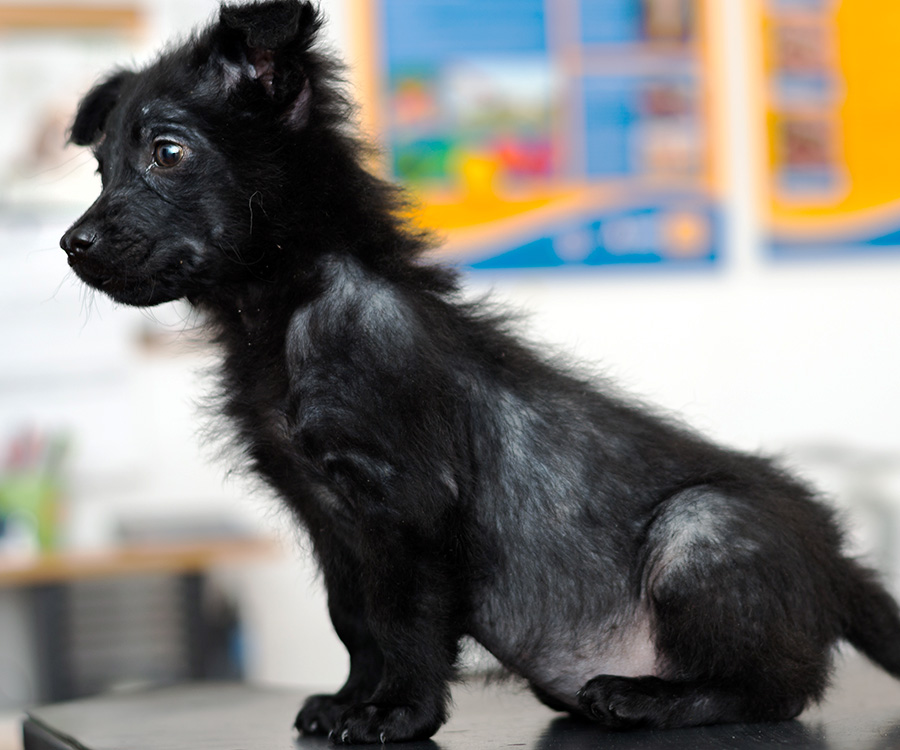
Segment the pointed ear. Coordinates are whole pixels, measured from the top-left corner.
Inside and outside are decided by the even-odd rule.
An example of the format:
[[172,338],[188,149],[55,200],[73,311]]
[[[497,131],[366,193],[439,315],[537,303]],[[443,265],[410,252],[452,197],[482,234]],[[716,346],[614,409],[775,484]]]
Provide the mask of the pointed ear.
[[121,71],[108,78],[94,87],[81,101],[74,121],[70,130],[69,141],[80,146],[92,145],[100,139],[104,128],[107,117],[119,99],[124,85],[134,74],[127,71]]
[[285,108],[285,115],[289,124],[299,126],[304,122],[310,99],[309,84],[303,68],[302,57],[309,49],[322,23],[320,16],[311,3],[298,0],[269,0],[238,5],[222,5],[219,21],[213,32],[213,59],[218,62],[225,89],[231,92],[247,79],[262,87],[269,98]]

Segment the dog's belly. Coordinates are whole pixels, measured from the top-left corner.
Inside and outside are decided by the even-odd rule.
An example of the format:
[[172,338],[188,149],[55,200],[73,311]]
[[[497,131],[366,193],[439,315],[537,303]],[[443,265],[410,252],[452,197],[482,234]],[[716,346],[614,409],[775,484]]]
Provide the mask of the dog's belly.
[[621,613],[598,622],[593,628],[587,623],[573,623],[570,629],[557,623],[538,638],[532,633],[516,633],[508,622],[494,628],[476,618],[471,634],[504,665],[564,704],[577,707],[577,692],[592,678],[602,674],[634,677],[660,674],[660,666],[647,613]]

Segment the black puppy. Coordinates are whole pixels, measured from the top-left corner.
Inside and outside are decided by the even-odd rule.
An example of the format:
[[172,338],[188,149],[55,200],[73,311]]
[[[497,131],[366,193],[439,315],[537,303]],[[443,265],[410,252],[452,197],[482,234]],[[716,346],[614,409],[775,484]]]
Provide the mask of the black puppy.
[[254,469],[278,491],[310,533],[327,585],[331,618],[352,659],[348,681],[336,694],[310,697],[295,720],[298,729],[348,743],[428,738],[444,723],[461,636],[472,635],[553,708],[588,716],[609,727],[665,727],[794,717],[826,688],[834,644],[846,638],[889,671],[900,675],[900,622],[896,605],[868,571],[843,555],[839,527],[810,491],[765,460],[718,448],[682,427],[648,413],[543,359],[509,333],[503,320],[460,298],[455,274],[422,258],[428,240],[402,220],[399,192],[368,171],[368,153],[354,135],[335,62],[314,49],[321,18],[308,2],[278,0],[222,8],[218,22],[139,72],[117,72],[85,96],[71,130],[73,142],[94,147],[103,181],[102,194],[61,240],[70,264],[84,281],[123,303],[144,306],[185,298],[202,311],[222,348],[224,411],[233,420]]

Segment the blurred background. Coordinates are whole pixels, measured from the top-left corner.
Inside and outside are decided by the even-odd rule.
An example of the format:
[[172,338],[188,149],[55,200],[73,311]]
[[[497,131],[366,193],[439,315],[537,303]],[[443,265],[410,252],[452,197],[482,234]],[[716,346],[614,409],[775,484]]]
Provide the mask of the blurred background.
[[[900,29],[900,6],[890,0],[322,0],[328,44],[346,58],[364,130],[384,147],[384,171],[408,184],[418,202],[415,218],[443,238],[440,260],[460,265],[472,296],[486,292],[528,315],[522,327],[527,336],[570,354],[732,447],[775,454],[818,485],[852,520],[852,544],[900,586],[900,262],[900,65],[893,47]],[[100,190],[90,153],[64,144],[77,101],[106,70],[143,62],[164,42],[211,18],[217,5],[207,0],[0,0],[0,595],[0,712],[125,686],[198,677],[242,677],[267,683],[336,686],[347,662],[327,620],[323,595],[300,536],[261,486],[231,470],[200,408],[208,391],[203,375],[216,358],[187,307],[177,304],[141,311],[118,307],[84,288],[69,271],[57,239]]]

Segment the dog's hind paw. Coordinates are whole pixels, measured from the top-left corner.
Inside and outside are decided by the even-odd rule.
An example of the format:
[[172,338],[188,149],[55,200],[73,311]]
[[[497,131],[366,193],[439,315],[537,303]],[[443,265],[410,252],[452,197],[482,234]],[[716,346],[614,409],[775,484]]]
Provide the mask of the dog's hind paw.
[[329,735],[334,744],[386,743],[390,742],[427,739],[433,735],[443,722],[442,717],[434,712],[430,712],[421,707],[409,705],[386,705],[374,703],[365,703],[350,707],[341,716]]
[[341,703],[334,695],[313,695],[307,699],[297,715],[294,725],[298,732],[307,735],[326,735],[331,733],[340,717],[348,707],[346,703]]
[[580,710],[588,717],[609,728],[620,729],[642,726],[659,726],[664,724],[665,705],[667,697],[664,688],[666,683],[653,677],[636,678],[602,675],[589,681],[579,693],[578,697]]

